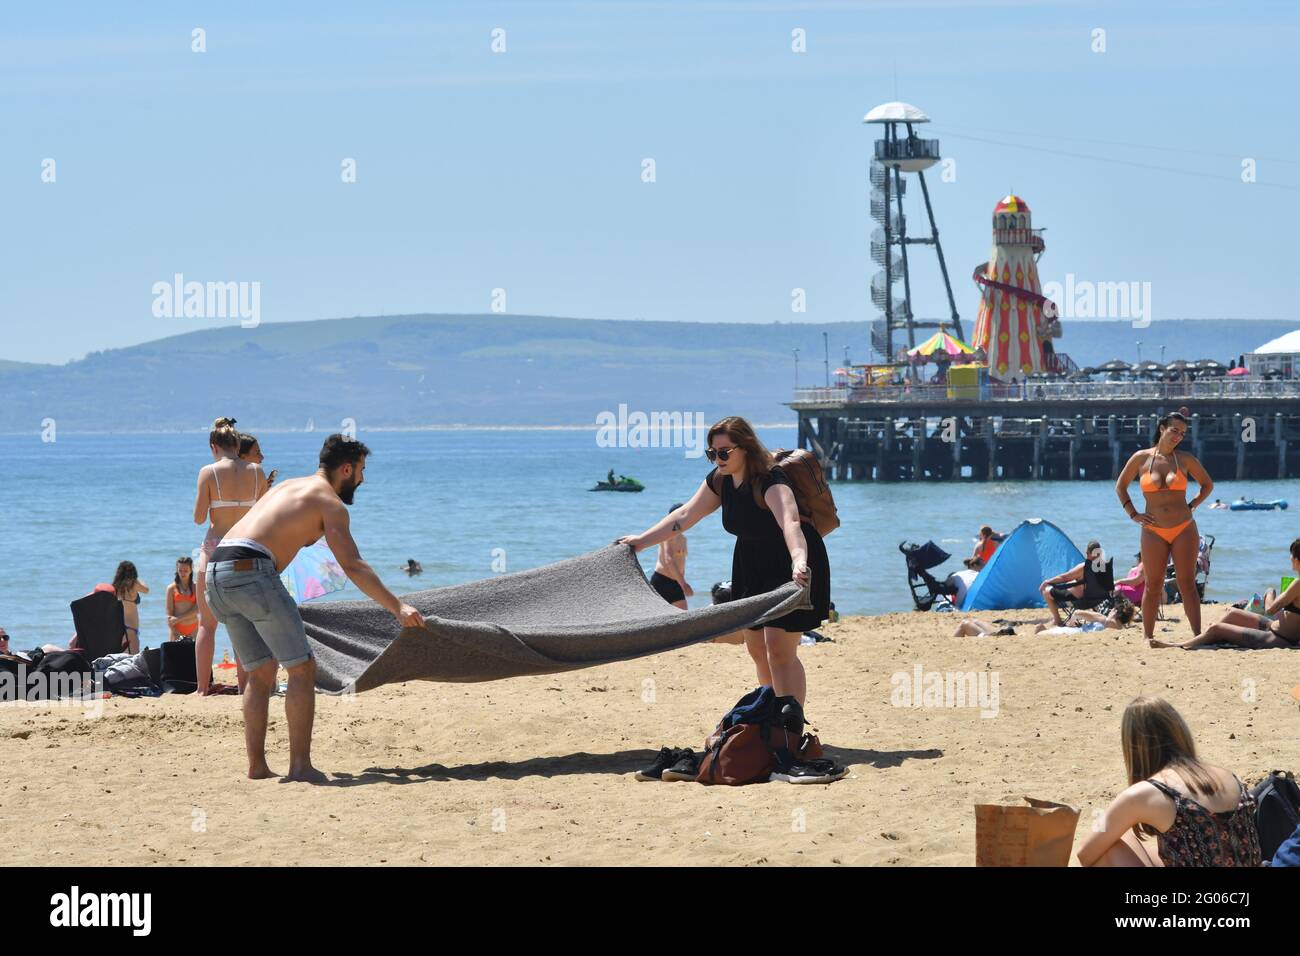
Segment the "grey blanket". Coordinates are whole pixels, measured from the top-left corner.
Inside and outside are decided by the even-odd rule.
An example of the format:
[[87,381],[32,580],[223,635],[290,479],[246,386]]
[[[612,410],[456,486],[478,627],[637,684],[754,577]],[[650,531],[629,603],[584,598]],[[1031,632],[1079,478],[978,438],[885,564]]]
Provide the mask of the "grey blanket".
[[574,670],[676,649],[809,607],[808,591],[791,582],[767,594],[682,612],[664,601],[650,586],[630,546],[614,545],[546,566],[461,585],[409,593],[402,598],[425,616],[427,628],[401,628],[394,617],[371,600],[304,604],[299,607],[318,665],[317,688],[328,694],[359,692],[390,683],[414,680],[474,682]]

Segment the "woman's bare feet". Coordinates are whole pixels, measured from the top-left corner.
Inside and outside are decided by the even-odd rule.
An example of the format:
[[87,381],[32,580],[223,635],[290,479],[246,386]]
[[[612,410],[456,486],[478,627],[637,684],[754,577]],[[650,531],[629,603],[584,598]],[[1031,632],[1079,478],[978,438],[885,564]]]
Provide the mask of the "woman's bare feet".
[[279,775],[272,771],[264,761],[258,766],[250,767],[248,774],[248,778],[254,780],[278,777]]
[[1179,644],[1161,641],[1153,637],[1147,639],[1148,646],[1154,648],[1160,649],[1171,648],[1178,648],[1182,646]]
[[327,774],[309,765],[305,768],[300,770],[295,770],[291,769],[289,774],[284,777],[284,781],[289,782],[326,783],[330,780]]

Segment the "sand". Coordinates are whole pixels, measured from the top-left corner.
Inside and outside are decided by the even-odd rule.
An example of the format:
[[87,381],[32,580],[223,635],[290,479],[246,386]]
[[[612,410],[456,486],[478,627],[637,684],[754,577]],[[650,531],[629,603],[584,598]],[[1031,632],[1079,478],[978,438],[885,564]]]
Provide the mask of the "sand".
[[[1300,653],[1285,651],[1181,651],[1148,649],[1136,629],[1071,636],[952,638],[953,615],[911,613],[846,619],[823,629],[835,642],[801,649],[810,688],[808,711],[831,755],[853,767],[849,777],[830,786],[765,785],[736,788],[634,781],[630,774],[664,745],[698,746],[723,711],[753,684],[753,668],[741,647],[709,645],[566,675],[475,685],[407,684],[348,698],[318,697],[315,760],[337,780],[327,787],[245,779],[239,698],[108,699],[98,717],[61,704],[0,704],[0,813],[23,826],[6,828],[0,843],[7,864],[117,865],[404,864],[657,864],[974,865],[974,803],[1016,802],[1025,794],[1079,806],[1081,835],[1124,782],[1118,732],[1122,708],[1137,693],[1164,695],[1189,719],[1204,757],[1254,782],[1272,768],[1300,769],[1300,715],[1287,690],[1300,681]],[[996,716],[982,717],[980,707],[895,706],[919,664],[925,672],[985,672],[998,675]],[[283,699],[272,701],[270,765],[281,772],[288,765]],[[1175,620],[1157,631],[1178,638],[1189,632]],[[1000,613],[1027,621],[1043,611]],[[1207,606],[1207,622],[1223,610]]]

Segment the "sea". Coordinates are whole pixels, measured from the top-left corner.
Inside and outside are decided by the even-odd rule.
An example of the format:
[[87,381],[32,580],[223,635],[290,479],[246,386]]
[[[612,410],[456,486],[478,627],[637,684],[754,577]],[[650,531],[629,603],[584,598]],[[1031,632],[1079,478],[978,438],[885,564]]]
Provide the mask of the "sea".
[[[360,432],[373,453],[352,507],[352,531],[362,554],[396,593],[471,581],[542,565],[605,546],[619,536],[642,531],[695,491],[711,466],[684,447],[609,447],[593,429],[463,429]],[[193,553],[204,533],[192,520],[197,470],[210,459],[205,433],[58,434],[53,442],[39,435],[0,435],[0,562],[0,621],[17,649],[67,641],[73,632],[68,603],[111,578],[118,561],[129,558],[151,590],[141,603],[142,645],[155,646],[167,639],[163,596],[177,557]],[[1008,532],[1026,518],[1051,520],[1079,546],[1096,537],[1124,572],[1137,549],[1139,528],[1125,517],[1110,482],[832,483],[842,525],[826,539],[831,565],[833,600],[840,614],[871,615],[912,609],[900,543],[933,540],[954,557],[938,573],[959,569],[983,523]],[[1298,532],[1290,511],[1233,512],[1199,509],[1199,527],[1216,538],[1207,598],[1232,602],[1274,585],[1290,570],[1288,547]],[[690,605],[708,604],[711,585],[729,578],[733,542],[715,513],[690,530],[687,576],[696,593]],[[313,473],[323,432],[259,432],[267,467],[287,477]],[[1300,500],[1300,481],[1223,482],[1211,497]],[[643,482],[642,493],[602,493],[589,491],[610,469]],[[794,425],[759,428],[768,447],[793,447]],[[401,569],[411,557],[423,564],[423,575],[411,578]],[[326,599],[363,599],[352,585]],[[640,555],[647,576],[654,568],[655,549]],[[230,647],[223,629],[217,635],[217,658]]]

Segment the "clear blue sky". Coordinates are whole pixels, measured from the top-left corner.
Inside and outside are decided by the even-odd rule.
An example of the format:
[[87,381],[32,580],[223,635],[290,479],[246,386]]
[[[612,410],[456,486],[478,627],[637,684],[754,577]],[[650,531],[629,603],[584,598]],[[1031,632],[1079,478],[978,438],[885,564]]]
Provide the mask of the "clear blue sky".
[[[989,252],[989,211],[1013,187],[1048,231],[1043,278],[1151,282],[1154,317],[1292,317],[1300,175],[1296,97],[1300,15],[1290,3],[631,2],[538,3],[266,3],[6,5],[0,15],[0,224],[0,358],[56,362],[222,322],[153,317],[151,285],[181,271],[188,279],[261,282],[263,322],[398,312],[488,312],[492,289],[505,288],[509,312],[626,319],[764,321],[871,319],[867,163],[876,129],[860,122],[868,108],[897,96],[928,111],[957,180],[930,184],[963,318],[973,320],[977,297],[969,272]],[[941,290],[932,256],[914,265],[918,314],[940,314]],[[1240,182],[1241,158],[1258,159],[1258,183]],[[808,312],[790,313],[791,288],[807,289]],[[358,183],[340,182],[343,158],[357,159]],[[792,29],[807,30],[807,54],[790,52]],[[207,53],[190,52],[192,28],[206,29]],[[40,182],[42,159],[57,160],[57,183]],[[507,53],[491,53],[491,30],[505,28]],[[644,157],[656,160],[657,183],[640,181]],[[1091,52],[1095,27],[1106,29],[1106,53]],[[909,222],[920,221],[919,197],[909,193]]]

